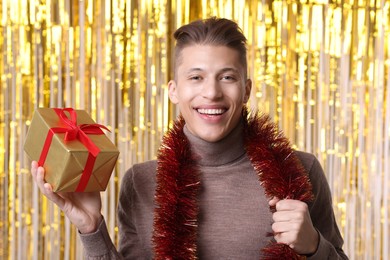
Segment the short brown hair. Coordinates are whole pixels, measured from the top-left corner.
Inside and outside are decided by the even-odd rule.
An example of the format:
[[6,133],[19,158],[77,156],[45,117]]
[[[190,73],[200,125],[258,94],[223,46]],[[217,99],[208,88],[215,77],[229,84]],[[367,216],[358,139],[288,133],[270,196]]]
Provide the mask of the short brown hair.
[[228,19],[212,17],[207,19],[194,21],[181,27],[175,31],[174,36],[176,41],[175,50],[175,63],[178,63],[182,49],[191,45],[198,44],[203,45],[226,46],[238,51],[245,75],[246,78],[247,74],[247,61],[246,52],[247,54],[246,44],[247,40],[238,25],[233,21]]

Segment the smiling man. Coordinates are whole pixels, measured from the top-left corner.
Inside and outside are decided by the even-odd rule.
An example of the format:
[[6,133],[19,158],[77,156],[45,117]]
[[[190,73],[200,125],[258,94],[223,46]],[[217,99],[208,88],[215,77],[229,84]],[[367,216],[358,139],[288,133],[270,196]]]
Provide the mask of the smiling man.
[[243,106],[248,100],[251,88],[251,81],[245,77],[246,68],[240,61],[240,53],[230,47],[209,45],[207,42],[188,46],[179,51],[180,55],[178,61],[175,80],[169,82],[169,92],[171,101],[179,106],[180,111],[186,122],[186,126],[189,131],[196,136],[208,142],[216,142],[227,136],[238,123],[242,117],[242,110]]
[[170,100],[179,107],[181,114],[162,141],[157,160],[136,164],[127,172],[122,181],[118,207],[119,243],[118,251],[109,237],[101,211],[101,201],[98,193],[53,193],[50,185],[44,182],[44,170],[33,161],[32,174],[42,193],[59,206],[74,225],[78,228],[87,259],[291,259],[347,259],[342,249],[343,241],[335,221],[329,187],[320,165],[313,155],[292,150],[287,139],[278,132],[275,125],[265,116],[250,115],[246,108],[251,89],[251,80],[247,78],[246,39],[235,22],[225,19],[211,18],[190,23],[175,31],[175,78],[168,83]]

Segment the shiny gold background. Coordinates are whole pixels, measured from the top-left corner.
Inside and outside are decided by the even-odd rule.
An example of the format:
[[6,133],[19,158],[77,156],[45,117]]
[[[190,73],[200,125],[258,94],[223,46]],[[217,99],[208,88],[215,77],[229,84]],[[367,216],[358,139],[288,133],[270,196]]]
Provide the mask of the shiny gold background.
[[102,193],[103,210],[112,239],[117,239],[115,214],[119,183],[126,169],[134,163],[154,158],[161,136],[178,112],[168,103],[166,82],[172,77],[172,32],[179,26],[197,18],[216,16],[231,18],[239,23],[249,40],[248,54],[251,78],[254,84],[250,105],[270,114],[298,148],[315,154],[323,165],[332,191],[336,216],[345,240],[345,250],[352,259],[388,259],[390,244],[389,204],[390,200],[390,53],[390,4],[388,0],[331,0],[274,1],[192,0],[180,1],[156,0],[152,1],[136,0],[87,1],[53,0],[18,1],[2,0],[0,4],[0,175],[0,224],[2,236],[0,240],[0,259],[82,259],[82,250],[76,231],[56,208],[40,195],[30,176],[28,159],[23,151],[23,145],[34,109],[38,107],[71,107],[87,110],[97,122],[109,126],[112,132],[109,136],[122,153],[106,193]]

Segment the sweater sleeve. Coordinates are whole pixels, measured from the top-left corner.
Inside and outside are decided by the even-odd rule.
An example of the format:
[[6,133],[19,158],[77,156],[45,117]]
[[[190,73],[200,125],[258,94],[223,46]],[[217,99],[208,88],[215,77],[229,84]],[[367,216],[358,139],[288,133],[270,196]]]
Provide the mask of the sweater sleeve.
[[80,234],[81,241],[84,247],[85,259],[91,260],[122,259],[143,259],[142,251],[139,247],[137,229],[133,219],[132,195],[133,191],[133,168],[131,168],[125,175],[121,183],[117,213],[119,230],[119,242],[118,251],[115,247],[110,237],[104,219],[100,224],[96,232],[88,234]]
[[127,171],[127,172],[122,180],[120,192],[119,197],[118,209],[117,214],[118,218],[119,238],[119,245],[118,249],[122,256],[126,259],[148,259],[145,257],[145,253],[140,242],[138,234],[138,229],[137,224],[135,220],[134,203],[134,167]]
[[311,168],[309,164],[309,176],[312,184],[314,196],[314,201],[309,204],[309,208],[312,222],[319,234],[319,243],[316,252],[308,257],[306,259],[348,259],[342,248],[344,242],[338,228],[333,209],[330,188],[325,175],[321,166],[317,159],[312,155],[310,155],[311,159]]
[[115,259],[117,260],[122,259],[121,255],[117,251],[109,235],[104,218],[98,228],[98,230],[93,233],[85,234],[80,234],[80,238],[84,248],[85,259],[92,260],[104,260]]

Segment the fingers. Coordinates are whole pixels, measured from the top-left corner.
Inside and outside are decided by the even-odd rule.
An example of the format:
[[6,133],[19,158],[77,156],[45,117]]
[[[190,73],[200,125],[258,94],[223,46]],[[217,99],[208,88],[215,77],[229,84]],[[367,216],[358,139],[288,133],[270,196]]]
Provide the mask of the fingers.
[[298,211],[300,212],[309,210],[307,204],[302,202],[298,200],[284,199],[285,200],[280,200],[276,202],[275,206],[277,211]]
[[295,223],[292,224],[288,222],[282,223],[275,223],[271,226],[273,230],[280,230],[274,233],[274,238],[276,242],[288,245],[290,248],[294,249],[297,253],[302,254],[310,254],[314,253],[317,249],[319,237],[318,233],[314,229],[314,234],[311,230],[303,228],[299,225]]
[[36,174],[38,166],[38,165],[37,161],[32,161],[31,166],[31,172],[34,180],[34,182],[36,178]]
[[296,237],[295,233],[289,232],[279,232],[281,233],[276,233],[274,234],[274,238],[277,243],[280,243],[285,244],[291,247],[292,245],[296,244],[297,237]]
[[297,200],[288,199],[284,199],[282,200],[277,197],[273,197],[269,202],[269,206],[274,207],[276,207],[276,210],[279,211],[287,211],[296,210],[305,211],[307,208],[307,204]]
[[272,198],[269,205],[274,205],[276,210],[272,216],[274,222],[272,225],[272,229],[274,233],[274,237],[277,242],[288,245],[298,253],[310,253],[316,250],[316,245],[313,244],[318,240],[318,236],[312,224],[307,204],[301,201],[288,199],[280,200],[276,198]]
[[[276,210],[273,214],[272,217],[274,221],[275,227],[279,228],[273,232],[286,232],[286,230],[293,230],[299,229],[299,226],[303,224],[305,220],[305,217],[309,217],[307,204],[300,201],[294,200],[279,200],[275,205]],[[295,224],[297,224],[295,229],[294,228]]]
[[[277,243],[287,244],[290,248],[294,249],[295,245],[298,244],[298,236],[300,227],[299,223],[292,222],[289,217],[286,217],[282,215],[279,219],[277,218],[279,217],[274,217],[274,219],[278,219],[279,220],[275,221],[272,225],[272,229],[274,233],[274,239],[275,239]],[[275,214],[278,212],[274,213]]]
[[[44,168],[37,165],[39,164],[35,161],[33,161],[31,167],[31,172],[34,180],[43,194],[44,193],[46,189],[44,183],[45,185],[44,174],[45,174],[44,169]],[[51,191],[51,186],[49,190]],[[46,187],[48,187],[47,184]]]
[[298,232],[304,221],[305,211],[299,210],[300,205],[296,205],[291,201],[287,202],[283,200],[276,203],[276,210],[272,216],[274,222],[272,226],[272,230],[277,234],[291,232]]
[[300,225],[301,227],[301,222],[294,222],[294,220],[291,220],[286,218],[286,220],[279,221],[275,221],[272,225],[272,229],[274,232],[276,234],[290,232],[299,231]]
[[65,202],[63,198],[54,192],[53,191],[52,187],[49,183],[45,182],[44,175],[45,177],[45,172],[43,167],[38,166],[38,163],[34,160],[31,165],[31,171],[34,181],[37,185],[41,192],[43,194],[50,200],[60,207],[62,209],[63,209]]

